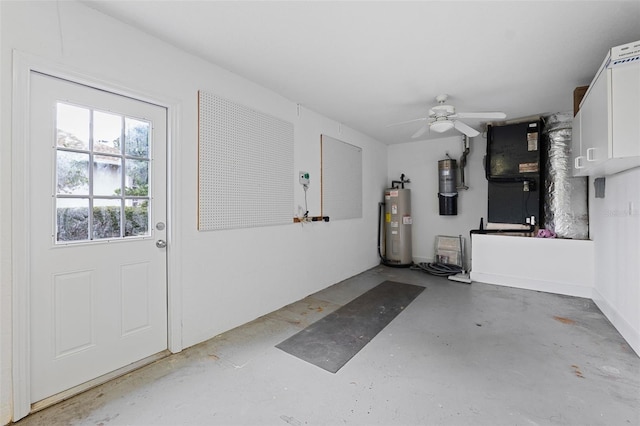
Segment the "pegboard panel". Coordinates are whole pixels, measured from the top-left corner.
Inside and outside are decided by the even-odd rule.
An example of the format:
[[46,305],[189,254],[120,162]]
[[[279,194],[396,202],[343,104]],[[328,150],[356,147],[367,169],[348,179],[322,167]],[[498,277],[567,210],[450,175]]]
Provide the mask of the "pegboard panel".
[[208,93],[199,91],[199,146],[198,171],[199,185],[198,230],[217,230],[265,226],[291,223],[293,207],[293,163],[294,131],[293,124],[229,101]]
[[321,134],[322,170],[322,216],[329,216],[331,221],[343,219],[362,218],[362,149],[358,147]]

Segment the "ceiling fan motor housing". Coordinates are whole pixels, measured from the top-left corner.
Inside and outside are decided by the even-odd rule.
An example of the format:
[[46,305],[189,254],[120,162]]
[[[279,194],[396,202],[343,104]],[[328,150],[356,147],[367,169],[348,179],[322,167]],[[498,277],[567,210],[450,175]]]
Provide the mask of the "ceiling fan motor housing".
[[441,117],[447,117],[447,116],[455,114],[455,107],[451,105],[439,105],[432,107],[430,111],[430,116]]

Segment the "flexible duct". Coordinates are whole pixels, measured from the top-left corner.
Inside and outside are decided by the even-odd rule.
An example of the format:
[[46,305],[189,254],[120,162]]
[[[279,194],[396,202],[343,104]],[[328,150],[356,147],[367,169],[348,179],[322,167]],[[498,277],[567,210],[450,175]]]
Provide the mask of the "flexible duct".
[[588,239],[588,218],[587,195],[588,181],[586,177],[572,177],[571,147],[572,139],[572,127],[573,115],[569,112],[561,112],[542,117],[545,124],[543,134],[546,140],[547,152],[544,206],[545,227],[561,238]]

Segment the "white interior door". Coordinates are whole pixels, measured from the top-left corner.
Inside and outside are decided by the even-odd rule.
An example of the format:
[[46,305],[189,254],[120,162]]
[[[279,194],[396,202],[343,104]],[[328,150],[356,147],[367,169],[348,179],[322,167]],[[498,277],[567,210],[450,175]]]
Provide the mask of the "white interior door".
[[29,180],[30,314],[31,402],[39,401],[167,349],[166,194],[166,108],[41,74],[32,72],[30,78],[30,105]]

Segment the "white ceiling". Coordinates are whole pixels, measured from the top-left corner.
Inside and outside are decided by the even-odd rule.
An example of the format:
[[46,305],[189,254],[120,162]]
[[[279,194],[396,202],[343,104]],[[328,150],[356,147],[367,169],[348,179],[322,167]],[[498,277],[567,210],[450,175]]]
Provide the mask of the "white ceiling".
[[[89,1],[88,5],[272,90],[299,104],[389,144],[409,141],[421,124],[415,123],[387,128],[387,124],[424,117],[438,94],[447,93],[458,111],[505,111],[508,120],[543,113],[572,110],[573,88],[589,84],[610,47],[640,39],[640,1],[414,1],[410,2],[388,1],[279,1]],[[428,133],[420,139],[455,135],[455,130],[442,134]],[[481,131],[481,122],[463,120]]]

